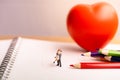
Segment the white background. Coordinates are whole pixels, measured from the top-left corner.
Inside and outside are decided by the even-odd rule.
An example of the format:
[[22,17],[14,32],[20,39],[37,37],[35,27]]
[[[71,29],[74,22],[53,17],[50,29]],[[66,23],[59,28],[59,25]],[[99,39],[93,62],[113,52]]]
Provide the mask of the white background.
[[[68,34],[66,26],[66,18],[68,13],[71,8],[77,4],[85,3],[86,4],[92,4],[101,1],[105,1],[113,5],[113,6],[116,10],[118,14],[119,20],[120,18],[120,1],[118,0],[0,0],[0,35],[29,35],[46,36],[68,36]],[[120,35],[120,27],[117,32],[116,37],[119,37]]]

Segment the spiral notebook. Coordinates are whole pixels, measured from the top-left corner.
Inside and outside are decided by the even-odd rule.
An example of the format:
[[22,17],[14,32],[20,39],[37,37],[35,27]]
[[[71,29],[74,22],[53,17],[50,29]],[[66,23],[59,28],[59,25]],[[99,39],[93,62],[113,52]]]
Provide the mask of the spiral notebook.
[[[118,69],[84,69],[80,70],[76,69],[72,69],[68,66],[72,63],[77,63],[81,61],[95,61],[94,58],[82,57],[80,56],[80,52],[83,52],[84,50],[74,43],[56,42],[40,40],[31,39],[19,37],[18,37],[11,40],[0,40],[0,46],[1,44],[0,51],[0,80],[94,80],[96,76],[97,80],[110,80],[116,78],[120,79],[119,78],[120,70]],[[60,67],[56,66],[56,63],[53,63],[54,59],[54,57],[58,48],[61,48],[63,52],[62,53],[62,67]],[[120,47],[120,45],[112,44],[110,44],[105,47],[105,48],[110,49],[114,49],[118,50]]]

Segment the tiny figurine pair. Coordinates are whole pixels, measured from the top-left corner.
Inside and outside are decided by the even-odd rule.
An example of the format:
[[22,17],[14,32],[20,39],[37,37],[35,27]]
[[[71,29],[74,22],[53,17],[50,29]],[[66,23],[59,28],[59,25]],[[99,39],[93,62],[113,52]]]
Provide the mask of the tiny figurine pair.
[[63,67],[62,66],[61,62],[62,50],[60,49],[58,49],[56,53],[55,60],[54,59],[53,63],[57,62],[57,66]]

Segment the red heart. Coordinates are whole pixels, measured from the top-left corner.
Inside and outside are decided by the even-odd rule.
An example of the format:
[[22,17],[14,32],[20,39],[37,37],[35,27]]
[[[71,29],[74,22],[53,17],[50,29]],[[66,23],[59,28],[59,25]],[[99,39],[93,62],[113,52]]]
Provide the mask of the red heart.
[[80,46],[89,51],[95,51],[96,49],[103,48],[114,36],[118,27],[118,17],[116,12],[114,8],[109,4],[104,2],[99,2],[101,3],[92,4],[94,5],[81,4],[74,6],[70,11],[67,18],[67,28],[69,33],[76,43]]

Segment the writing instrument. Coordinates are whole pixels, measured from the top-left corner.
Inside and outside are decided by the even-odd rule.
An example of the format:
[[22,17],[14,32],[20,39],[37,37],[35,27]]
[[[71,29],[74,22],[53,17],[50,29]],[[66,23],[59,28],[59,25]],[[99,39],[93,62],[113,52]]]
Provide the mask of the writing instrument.
[[104,57],[105,55],[100,53],[97,51],[95,52],[88,52],[81,54],[81,56],[85,56],[92,57]]
[[116,62],[120,62],[120,57],[112,56],[105,56],[104,58],[109,61]]
[[114,50],[101,49],[98,51],[98,52],[105,55],[112,56],[116,56],[120,57],[120,51]]
[[74,68],[81,69],[109,69],[116,68],[120,68],[120,63],[118,62],[82,62],[78,64],[71,64],[70,66]]

